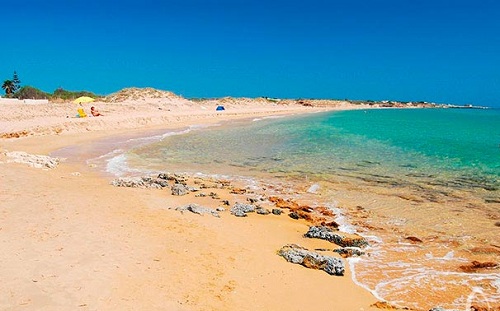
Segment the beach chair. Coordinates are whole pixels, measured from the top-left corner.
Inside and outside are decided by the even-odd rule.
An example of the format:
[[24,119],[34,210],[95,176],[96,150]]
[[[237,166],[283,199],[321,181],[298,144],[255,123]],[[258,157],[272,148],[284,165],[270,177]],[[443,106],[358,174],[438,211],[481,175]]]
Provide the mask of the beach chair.
[[77,112],[78,111],[77,117],[82,118],[88,117],[87,116],[83,108],[78,108]]

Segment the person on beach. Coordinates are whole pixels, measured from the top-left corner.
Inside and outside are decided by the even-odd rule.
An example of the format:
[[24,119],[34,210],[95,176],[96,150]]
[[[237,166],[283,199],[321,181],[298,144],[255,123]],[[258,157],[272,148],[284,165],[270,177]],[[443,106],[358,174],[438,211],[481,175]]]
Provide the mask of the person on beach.
[[99,116],[103,116],[93,105],[91,108],[91,114],[95,117]]

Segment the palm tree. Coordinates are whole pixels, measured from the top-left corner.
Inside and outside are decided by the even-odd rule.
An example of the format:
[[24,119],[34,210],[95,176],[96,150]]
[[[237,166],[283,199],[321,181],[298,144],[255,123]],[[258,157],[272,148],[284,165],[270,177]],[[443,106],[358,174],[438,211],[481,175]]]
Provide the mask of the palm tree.
[[4,89],[7,96],[13,93],[15,89],[15,85],[13,81],[9,80],[5,80],[2,86],[2,89]]

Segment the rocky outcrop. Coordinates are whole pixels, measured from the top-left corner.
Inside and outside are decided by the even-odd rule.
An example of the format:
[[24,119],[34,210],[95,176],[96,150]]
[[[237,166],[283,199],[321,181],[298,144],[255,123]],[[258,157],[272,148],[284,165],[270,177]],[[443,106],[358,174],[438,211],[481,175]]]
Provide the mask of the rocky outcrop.
[[248,212],[254,212],[255,210],[255,206],[250,204],[236,203],[231,209],[230,211],[232,215],[239,217],[246,217]]
[[368,242],[362,237],[358,236],[350,237],[335,233],[330,228],[322,226],[311,226],[306,234],[304,234],[304,237],[311,238],[316,238],[326,240],[336,244],[343,247],[364,247],[368,246]]
[[215,217],[220,218],[218,211],[210,208],[201,206],[197,204],[192,203],[184,206],[178,207],[175,209],[178,211],[185,212],[183,211],[188,211],[197,214],[201,215],[205,214],[209,214]]
[[177,196],[181,196],[185,195],[189,193],[189,190],[187,186],[183,184],[179,183],[175,183],[177,184],[172,185],[171,190],[171,194]]
[[340,276],[344,275],[345,269],[344,263],[341,259],[329,256],[325,256],[315,252],[310,251],[300,246],[293,244],[289,244],[281,248],[277,253],[284,258],[289,262],[302,265],[308,268],[323,270],[324,271],[331,275],[336,275]]
[[142,188],[146,188],[161,189],[168,186],[168,182],[165,180],[156,178],[146,177],[121,177],[123,178],[118,178],[112,181],[111,184],[116,187],[123,187]]
[[17,163],[28,164],[29,166],[37,168],[50,169],[57,167],[60,161],[58,158],[53,158],[48,156],[42,155],[34,155],[19,151],[15,151],[13,152],[6,152],[5,155],[9,158],[6,162],[12,162]]

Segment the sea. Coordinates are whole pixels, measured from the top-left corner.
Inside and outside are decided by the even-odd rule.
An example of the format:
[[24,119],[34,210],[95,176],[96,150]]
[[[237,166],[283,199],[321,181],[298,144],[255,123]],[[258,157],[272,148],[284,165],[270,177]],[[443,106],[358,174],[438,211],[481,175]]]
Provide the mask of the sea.
[[170,172],[180,172],[241,179],[250,182],[265,181],[304,190],[296,192],[296,199],[304,198],[319,205],[327,205],[337,209],[343,230],[355,232],[367,238],[370,243],[365,256],[348,259],[356,283],[393,305],[418,310],[428,310],[434,307],[463,310],[472,305],[491,307],[500,305],[500,140],[500,109],[453,109],[429,108],[425,109],[374,109],[324,112],[284,117],[261,118],[214,125],[199,125],[174,131],[156,132],[148,136],[129,139],[111,152],[91,159],[95,165],[102,166],[111,174],[118,176]]

